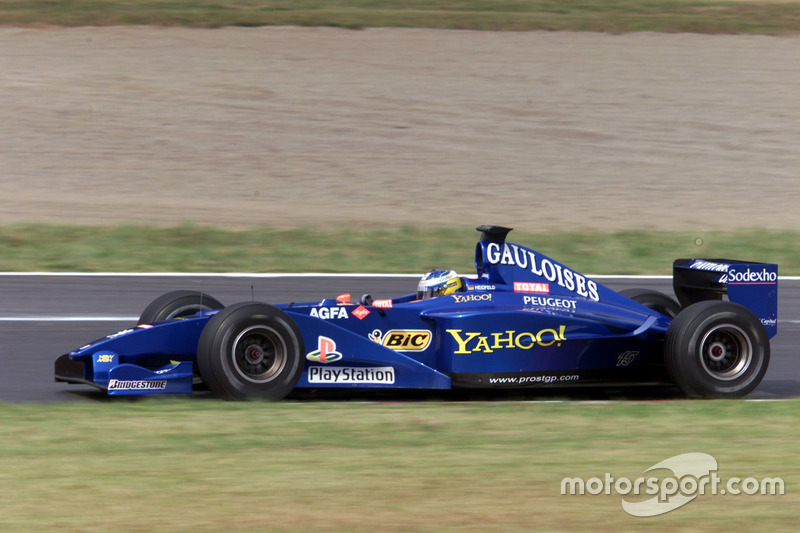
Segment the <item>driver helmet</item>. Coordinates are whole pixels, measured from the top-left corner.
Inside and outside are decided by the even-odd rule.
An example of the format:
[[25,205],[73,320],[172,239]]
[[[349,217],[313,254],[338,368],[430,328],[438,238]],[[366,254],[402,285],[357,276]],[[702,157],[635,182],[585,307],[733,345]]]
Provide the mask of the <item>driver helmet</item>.
[[417,299],[424,299],[451,294],[464,289],[464,284],[462,280],[455,271],[444,269],[436,269],[425,274],[419,282],[417,290]]

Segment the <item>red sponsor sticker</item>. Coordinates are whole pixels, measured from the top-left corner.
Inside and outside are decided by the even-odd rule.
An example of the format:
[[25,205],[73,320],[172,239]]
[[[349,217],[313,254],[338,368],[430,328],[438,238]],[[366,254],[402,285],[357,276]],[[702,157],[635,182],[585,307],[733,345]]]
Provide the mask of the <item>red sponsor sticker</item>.
[[549,293],[549,284],[545,283],[514,282],[514,292],[541,293]]
[[370,311],[368,310],[364,307],[360,305],[360,306],[355,309],[352,311],[352,315],[361,320],[363,319],[370,314]]
[[374,300],[372,305],[377,308],[385,309],[389,308],[392,308],[392,300],[390,299],[376,299],[378,300]]
[[340,304],[350,304],[351,300],[351,295],[348,293],[344,293],[346,294],[341,294],[336,297],[336,301]]

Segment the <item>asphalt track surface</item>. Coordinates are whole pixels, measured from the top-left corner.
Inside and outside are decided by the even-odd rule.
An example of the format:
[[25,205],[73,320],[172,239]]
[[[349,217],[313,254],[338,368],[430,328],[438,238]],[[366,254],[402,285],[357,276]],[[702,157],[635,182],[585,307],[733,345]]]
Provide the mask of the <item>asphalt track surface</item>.
[[[56,357],[88,342],[133,325],[147,304],[162,293],[179,289],[203,290],[227,304],[253,300],[281,303],[312,301],[348,292],[356,299],[365,292],[377,297],[392,297],[414,292],[417,280],[415,276],[237,275],[56,275],[0,274],[0,402],[11,403],[89,401],[104,401],[105,395],[89,387],[55,383],[53,379],[53,362]],[[800,329],[800,280],[782,278],[779,282],[779,334],[773,339],[770,367],[760,386],[747,397],[758,399],[775,399],[800,397],[800,360],[795,345]],[[627,389],[616,390],[595,389],[575,391],[534,391],[530,398],[664,399],[680,397],[675,390]],[[632,287],[649,288],[672,294],[671,280],[663,278],[611,278],[597,276],[596,280],[616,290]]]

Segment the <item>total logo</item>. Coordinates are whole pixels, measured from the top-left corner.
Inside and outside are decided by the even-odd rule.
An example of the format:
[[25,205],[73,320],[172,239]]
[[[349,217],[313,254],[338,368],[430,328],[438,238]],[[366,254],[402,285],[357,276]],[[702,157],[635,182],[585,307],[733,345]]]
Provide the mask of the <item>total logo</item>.
[[549,288],[549,284],[545,283],[536,283],[518,282],[514,282],[513,286],[514,292],[540,293],[549,294],[550,290]]
[[373,301],[372,306],[379,309],[388,309],[392,308],[393,302],[391,299],[377,299]]
[[326,364],[338,361],[342,359],[343,355],[336,350],[336,344],[334,340],[324,336],[318,336],[318,349],[306,355],[306,359],[310,361]]

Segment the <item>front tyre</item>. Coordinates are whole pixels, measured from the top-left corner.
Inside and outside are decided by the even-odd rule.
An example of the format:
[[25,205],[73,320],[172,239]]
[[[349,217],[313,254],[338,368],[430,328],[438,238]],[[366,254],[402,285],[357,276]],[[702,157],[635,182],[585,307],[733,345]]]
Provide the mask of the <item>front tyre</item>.
[[304,344],[300,330],[286,313],[268,304],[247,302],[233,305],[212,316],[202,332],[198,344],[197,362],[200,375],[211,391],[227,400],[258,398],[269,400],[278,400],[284,397],[294,388],[304,369]]
[[757,317],[745,307],[734,303],[721,301],[705,301],[689,306],[676,316],[667,331],[665,345],[665,358],[668,372],[674,383],[690,397],[710,397],[723,398],[744,396],[756,388],[767,371],[770,355],[769,339],[765,329]]
[[153,300],[144,310],[139,319],[138,324],[151,324],[172,319],[196,315],[197,312],[224,308],[223,304],[216,299],[209,295],[198,291],[184,290],[179,290],[166,293]]

